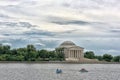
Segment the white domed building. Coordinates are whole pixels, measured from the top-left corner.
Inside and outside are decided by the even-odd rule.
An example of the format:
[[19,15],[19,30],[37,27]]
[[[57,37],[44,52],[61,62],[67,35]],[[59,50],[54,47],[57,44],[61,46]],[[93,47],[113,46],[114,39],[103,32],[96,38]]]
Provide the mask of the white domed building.
[[65,60],[68,61],[79,61],[84,58],[84,52],[83,54],[84,48],[78,46],[74,43],[70,41],[67,41],[63,42],[57,49],[56,47],[56,52],[63,53],[65,56]]

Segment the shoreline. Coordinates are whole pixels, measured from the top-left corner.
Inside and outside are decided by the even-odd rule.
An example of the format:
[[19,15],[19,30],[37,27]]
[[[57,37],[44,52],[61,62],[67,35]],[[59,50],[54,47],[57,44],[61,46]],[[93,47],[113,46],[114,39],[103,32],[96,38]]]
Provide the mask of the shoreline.
[[0,61],[0,65],[2,63],[20,63],[33,64],[120,64],[120,62],[75,62],[61,61]]

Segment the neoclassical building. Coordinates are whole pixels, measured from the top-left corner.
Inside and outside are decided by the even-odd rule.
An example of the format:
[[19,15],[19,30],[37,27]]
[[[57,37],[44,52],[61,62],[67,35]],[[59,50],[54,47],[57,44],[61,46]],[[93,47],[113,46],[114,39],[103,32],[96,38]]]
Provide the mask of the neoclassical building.
[[56,47],[56,52],[63,53],[65,56],[65,60],[68,61],[79,61],[84,58],[84,52],[83,54],[84,48],[78,46],[72,42],[70,41],[67,41],[63,42],[57,49]]

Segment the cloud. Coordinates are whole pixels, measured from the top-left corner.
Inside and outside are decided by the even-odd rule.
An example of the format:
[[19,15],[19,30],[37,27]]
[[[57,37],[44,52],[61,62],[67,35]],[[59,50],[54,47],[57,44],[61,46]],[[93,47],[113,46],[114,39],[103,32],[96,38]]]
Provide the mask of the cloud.
[[27,27],[28,28],[36,26],[34,25],[33,25],[27,22],[0,22],[1,27],[2,26],[15,27]]
[[12,44],[10,43],[2,43],[2,45],[7,45],[12,46]]
[[32,29],[31,31],[28,31],[23,34],[25,35],[29,35],[27,36],[32,35],[45,36],[55,36],[56,34],[52,32],[41,30]]
[[89,24],[89,22],[78,20],[68,20],[60,18],[54,17],[49,17],[50,20],[48,20],[52,23],[54,23],[60,25],[69,25],[73,24],[78,25],[84,25]]
[[[120,5],[120,1],[118,0],[75,0],[25,0],[0,0],[0,43],[8,43],[12,44],[13,47],[23,47],[29,43],[34,44],[41,44],[38,48],[54,49],[55,47],[59,46],[60,43],[66,40],[70,40],[74,41],[74,42],[87,50],[94,50],[96,53],[101,54],[106,52],[110,52],[112,54],[119,54],[119,45],[120,34],[119,36],[120,30],[120,10],[119,12]],[[46,46],[42,46],[42,44],[45,45]]]
[[112,30],[109,31],[115,33],[120,33],[120,29],[114,29]]
[[36,46],[45,46],[45,44],[39,43],[35,43]]
[[8,15],[0,14],[0,18],[8,18],[6,19],[10,18]]

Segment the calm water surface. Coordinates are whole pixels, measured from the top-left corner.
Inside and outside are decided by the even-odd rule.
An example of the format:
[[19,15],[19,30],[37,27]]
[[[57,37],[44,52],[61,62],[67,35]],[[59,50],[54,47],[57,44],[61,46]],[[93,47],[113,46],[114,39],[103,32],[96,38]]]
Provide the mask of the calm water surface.
[[[120,80],[120,64],[33,64],[17,63],[0,63],[0,80]],[[61,68],[63,70],[63,74],[56,74],[55,72],[57,68]],[[84,68],[88,70],[90,72],[86,73],[81,73],[78,71],[82,68]]]

